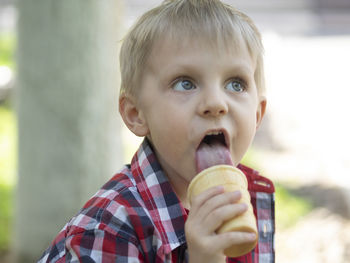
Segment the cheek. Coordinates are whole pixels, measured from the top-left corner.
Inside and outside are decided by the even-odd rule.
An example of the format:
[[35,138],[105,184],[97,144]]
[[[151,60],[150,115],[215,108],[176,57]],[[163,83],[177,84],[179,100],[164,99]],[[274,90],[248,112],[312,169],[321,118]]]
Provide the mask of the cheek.
[[186,144],[186,140],[180,130],[173,126],[168,125],[164,125],[163,129],[159,129],[152,135],[152,139],[153,144],[156,149],[159,160],[162,166],[168,173],[175,170],[180,169],[180,163],[182,168],[183,167],[188,158],[188,148]]
[[153,115],[154,117],[150,122],[150,136],[155,145],[159,147],[166,151],[168,147],[169,153],[171,152],[177,152],[180,147],[186,140],[186,129],[183,127],[187,127],[185,123],[184,119],[170,113],[166,114],[163,112]]
[[240,152],[245,152],[252,142],[256,132],[256,113],[252,111],[248,112],[246,112],[240,116],[239,122],[236,124],[240,127],[239,130],[239,144]]
[[253,112],[244,120],[245,124],[242,124],[242,127],[244,127],[244,134],[246,138],[247,141],[252,141],[255,135],[256,129],[256,116],[255,112]]
[[179,107],[174,107],[168,104],[161,107],[160,107],[152,112],[152,119],[153,117],[155,124],[153,125],[157,125],[161,127],[154,127],[157,129],[161,130],[166,134],[178,134],[183,133],[185,129],[188,125],[186,117],[183,113]]

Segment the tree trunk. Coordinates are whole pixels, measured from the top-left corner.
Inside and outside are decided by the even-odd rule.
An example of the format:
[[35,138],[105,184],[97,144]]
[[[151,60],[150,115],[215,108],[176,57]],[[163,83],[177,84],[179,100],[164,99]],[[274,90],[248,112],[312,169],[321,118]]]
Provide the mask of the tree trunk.
[[119,0],[19,0],[18,43],[18,89],[17,93],[19,133],[19,178],[18,185],[14,248],[19,262],[35,262],[61,228],[103,184],[122,164],[122,150],[120,136],[120,120],[117,109],[117,102],[119,82],[118,64],[117,60],[121,10]]

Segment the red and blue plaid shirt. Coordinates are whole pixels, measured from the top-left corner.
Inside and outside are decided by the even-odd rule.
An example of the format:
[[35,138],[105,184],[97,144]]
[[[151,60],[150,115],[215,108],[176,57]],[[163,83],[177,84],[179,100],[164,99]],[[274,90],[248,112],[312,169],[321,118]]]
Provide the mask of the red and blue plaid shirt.
[[[188,262],[187,248],[184,227],[188,212],[184,209],[163,172],[148,141],[144,140],[134,157],[131,164],[126,166],[100,189],[84,206],[77,215],[67,223],[38,262],[147,262],[151,263],[176,262]],[[247,175],[251,200],[258,223],[259,235],[259,242],[255,249],[248,254],[239,258],[229,258],[226,262],[263,263],[274,262],[274,187],[271,181],[258,175],[256,171],[241,165],[238,167]]]

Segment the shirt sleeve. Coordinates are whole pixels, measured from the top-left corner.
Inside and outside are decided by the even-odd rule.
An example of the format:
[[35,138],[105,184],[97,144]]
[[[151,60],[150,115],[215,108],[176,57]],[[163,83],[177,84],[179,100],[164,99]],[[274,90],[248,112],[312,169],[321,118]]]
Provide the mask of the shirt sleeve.
[[142,253],[140,248],[132,238],[123,237],[121,235],[98,229],[89,230],[69,237],[66,241],[66,262],[100,262],[133,263],[144,262]]
[[[121,263],[142,263],[144,258],[143,254],[140,248],[134,240],[120,235],[99,229],[95,229],[91,230],[87,230],[67,237],[65,241],[65,253],[63,253],[63,257],[54,257],[50,256],[50,252],[45,258],[44,256],[40,262],[69,262],[74,263],[78,262],[89,263],[95,262],[108,263],[112,262]],[[55,248],[50,251],[54,252]]]

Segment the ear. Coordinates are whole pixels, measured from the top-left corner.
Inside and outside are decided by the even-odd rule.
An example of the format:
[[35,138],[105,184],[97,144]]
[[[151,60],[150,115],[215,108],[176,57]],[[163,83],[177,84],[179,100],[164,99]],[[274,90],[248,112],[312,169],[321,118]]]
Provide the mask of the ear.
[[266,104],[267,102],[265,97],[260,97],[259,99],[259,103],[256,114],[256,129],[258,129],[265,114],[266,108]]
[[124,122],[131,132],[133,132],[136,136],[140,136],[141,137],[145,136],[149,133],[149,129],[148,128],[147,123],[141,110],[139,109],[135,100],[132,96],[124,95],[122,95],[119,100],[119,111]]

